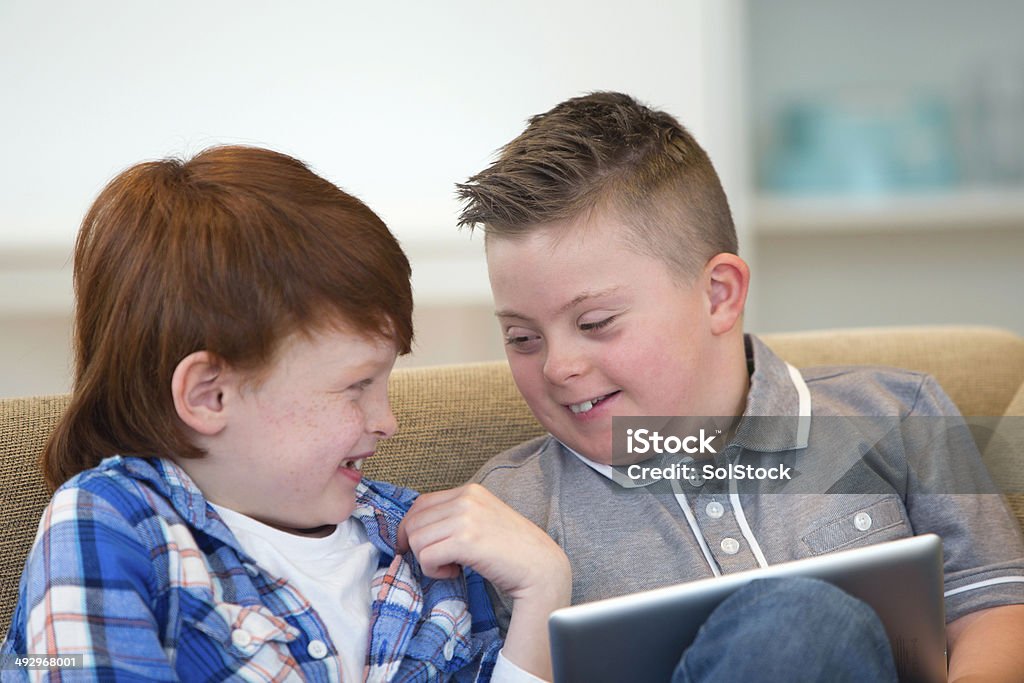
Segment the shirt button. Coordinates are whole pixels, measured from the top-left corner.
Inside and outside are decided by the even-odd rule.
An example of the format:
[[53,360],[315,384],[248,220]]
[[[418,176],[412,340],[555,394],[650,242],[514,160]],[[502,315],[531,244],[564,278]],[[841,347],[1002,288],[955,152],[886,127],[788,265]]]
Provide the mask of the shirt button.
[[239,648],[245,648],[251,643],[252,637],[250,633],[243,629],[236,629],[232,631],[231,636],[232,643]]
[[443,654],[446,661],[451,661],[454,656],[456,643],[454,639],[449,639],[446,643],[443,649]]
[[721,542],[721,550],[727,554],[734,555],[740,550],[740,543],[735,539],[730,537],[726,537]]
[[860,512],[855,515],[854,520],[854,524],[855,528],[862,532],[870,529],[872,525],[872,518],[867,512]]
[[255,577],[259,575],[260,571],[256,565],[252,564],[244,564],[245,568],[247,572],[251,577]]
[[307,653],[313,658],[318,660],[323,658],[327,655],[328,651],[326,644],[322,641],[317,639],[310,642],[307,647]]
[[722,517],[724,513],[724,506],[720,503],[716,501],[712,501],[707,504],[706,509],[706,514],[713,519],[717,519]]

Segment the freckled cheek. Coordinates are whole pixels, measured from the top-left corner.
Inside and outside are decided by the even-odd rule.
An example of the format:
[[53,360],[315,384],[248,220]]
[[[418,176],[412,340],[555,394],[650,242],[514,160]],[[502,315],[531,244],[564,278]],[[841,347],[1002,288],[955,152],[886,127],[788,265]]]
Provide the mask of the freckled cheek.
[[352,424],[352,420],[330,408],[326,403],[295,404],[275,413],[263,416],[264,433],[271,437],[278,447],[288,450],[305,450],[321,455],[333,455],[338,448],[338,432],[350,432],[356,429]]
[[319,423],[317,434],[324,448],[330,452],[331,456],[356,455],[353,451],[365,434],[365,422],[357,411],[347,411],[341,414],[335,411],[323,416]]

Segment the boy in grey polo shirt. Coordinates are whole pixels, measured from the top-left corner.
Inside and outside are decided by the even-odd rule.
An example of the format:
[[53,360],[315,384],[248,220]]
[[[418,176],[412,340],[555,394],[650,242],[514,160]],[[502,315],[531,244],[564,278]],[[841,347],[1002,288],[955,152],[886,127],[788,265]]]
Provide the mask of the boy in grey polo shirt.
[[[922,533],[935,532],[944,539],[950,678],[985,673],[989,680],[1017,680],[1024,664],[1024,545],[1015,521],[999,495],[965,494],[970,491],[994,491],[968,432],[955,420],[936,428],[937,417],[959,415],[935,381],[919,373],[875,368],[821,368],[800,373],[742,330],[742,316],[749,280],[749,268],[737,255],[736,235],[725,196],[705,151],[672,117],[617,93],[597,93],[567,101],[534,118],[523,133],[503,148],[496,162],[458,188],[465,205],[460,224],[485,230],[489,276],[513,376],[528,405],[550,434],[493,458],[475,478],[545,530],[566,549],[574,570],[574,602],[582,602]],[[806,486],[778,496],[779,481],[686,481],[674,496],[622,491],[621,484],[638,485],[612,472],[612,416],[742,416],[715,463],[796,469]],[[849,426],[853,416],[875,421],[863,429]],[[772,429],[763,429],[759,416],[776,416]]]

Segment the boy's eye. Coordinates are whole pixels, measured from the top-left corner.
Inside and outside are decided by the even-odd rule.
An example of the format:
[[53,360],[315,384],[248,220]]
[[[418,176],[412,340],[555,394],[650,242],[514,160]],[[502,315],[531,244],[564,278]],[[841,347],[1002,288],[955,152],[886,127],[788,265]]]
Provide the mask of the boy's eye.
[[360,392],[364,390],[373,383],[372,379],[368,378],[352,384],[346,387],[344,391]]
[[505,333],[505,344],[514,348],[519,351],[531,351],[539,342],[540,338],[537,334],[518,328],[509,328]]
[[580,329],[586,331],[592,331],[601,329],[612,323],[617,317],[614,315],[597,321],[591,322],[582,322],[578,325]]

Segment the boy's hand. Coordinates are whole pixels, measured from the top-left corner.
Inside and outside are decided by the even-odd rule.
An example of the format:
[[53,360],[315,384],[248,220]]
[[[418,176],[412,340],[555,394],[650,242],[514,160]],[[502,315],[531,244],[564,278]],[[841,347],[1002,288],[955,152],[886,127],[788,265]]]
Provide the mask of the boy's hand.
[[544,531],[509,507],[479,484],[469,484],[459,488],[421,495],[406,514],[398,530],[398,547],[399,553],[411,548],[425,574],[437,578],[451,578],[461,571],[460,565],[470,566],[513,600],[512,615],[502,651],[504,657],[525,671],[545,679],[551,679],[551,668],[547,621],[552,610],[568,605],[571,597],[571,570],[566,554]]
[[458,488],[420,495],[407,513],[398,530],[398,551],[412,550],[426,575],[436,578],[452,578],[461,571],[460,564],[471,567],[514,600],[538,594],[554,597],[571,589],[571,578],[568,561],[563,551],[543,530],[513,510],[489,491],[478,484],[468,484]]

